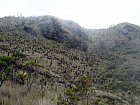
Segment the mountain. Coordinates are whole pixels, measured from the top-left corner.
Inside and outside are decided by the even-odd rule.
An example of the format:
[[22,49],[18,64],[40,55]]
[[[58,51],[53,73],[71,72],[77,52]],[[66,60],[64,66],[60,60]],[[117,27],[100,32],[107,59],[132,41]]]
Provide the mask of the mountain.
[[28,18],[22,17],[11,17],[1,18],[0,21],[1,26],[0,29],[1,32],[5,31],[8,32],[14,32],[23,31],[34,36],[39,35],[43,36],[48,39],[54,40],[58,42],[64,43],[68,46],[66,47],[74,48],[78,48],[82,50],[86,50],[87,48],[86,44],[87,38],[87,36],[85,32],[84,32],[82,27],[76,23],[70,20],[63,20],[56,17],[50,16],[40,16],[38,17],[26,17]]
[[[113,50],[113,48],[115,48],[114,51],[115,50],[119,49],[120,51],[124,50],[120,48],[125,48],[125,52],[128,48],[128,52],[130,48],[131,52],[134,49],[131,49],[131,48],[138,47],[139,44],[140,34],[139,36],[140,32],[140,27],[136,25],[128,23],[122,23],[120,24],[119,24],[115,26],[108,28],[110,29],[96,30],[92,32],[93,35],[91,36],[95,37],[92,39],[95,39],[94,42],[97,41],[98,44],[101,44],[101,42],[104,46],[105,47],[108,49],[109,49]],[[140,48],[136,49],[138,50]]]
[[[137,87],[137,89],[139,88],[140,76],[140,69],[139,71],[140,65],[139,66],[140,58],[140,27],[137,25],[132,24],[128,23],[124,22],[126,23],[121,23],[117,25],[111,27],[107,29],[95,30],[90,30],[90,36],[94,44],[92,48],[92,50],[102,54],[107,61],[107,59],[111,60],[109,64],[107,69],[113,71],[115,76],[116,77],[121,81],[125,81],[125,83],[127,83],[127,86],[125,86],[123,82],[122,84],[120,83],[116,85],[117,88],[117,85],[120,85],[126,89],[129,88]],[[128,86],[128,84],[129,84],[131,85]]]
[[53,16],[24,17],[13,17],[9,16],[9,17],[0,18],[0,105],[43,105],[41,104],[49,105],[86,105],[139,105],[140,94],[139,79],[140,70],[139,63],[140,59],[139,56],[140,52],[139,45],[140,45],[139,40],[140,27],[129,23],[122,23],[111,27],[107,29],[84,29],[78,24],[70,20],[63,20]]

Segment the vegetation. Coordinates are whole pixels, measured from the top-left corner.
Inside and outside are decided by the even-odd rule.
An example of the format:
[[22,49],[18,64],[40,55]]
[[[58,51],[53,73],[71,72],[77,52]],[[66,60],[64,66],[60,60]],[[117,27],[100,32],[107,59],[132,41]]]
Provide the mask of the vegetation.
[[[139,105],[140,94],[139,79],[139,70],[137,70],[139,67],[137,61],[139,61],[138,50],[123,50],[128,48],[128,39],[125,44],[121,46],[121,44],[124,40],[120,43],[114,42],[115,39],[112,40],[108,39],[110,44],[105,45],[106,38],[102,39],[99,37],[95,37],[98,39],[87,38],[89,37],[85,29],[81,28],[78,24],[71,21],[66,21],[50,16],[42,16],[38,17],[8,17],[0,18],[0,105]],[[121,35],[125,35],[130,33],[139,32],[137,28],[135,28],[128,26],[124,26],[124,30]],[[114,32],[119,33],[114,30],[119,26],[115,26],[110,28],[105,31],[100,31],[101,36],[105,35],[109,32]],[[98,32],[93,31],[93,34],[98,34]],[[132,57],[133,64],[129,61]],[[133,67],[133,71],[131,71]]]

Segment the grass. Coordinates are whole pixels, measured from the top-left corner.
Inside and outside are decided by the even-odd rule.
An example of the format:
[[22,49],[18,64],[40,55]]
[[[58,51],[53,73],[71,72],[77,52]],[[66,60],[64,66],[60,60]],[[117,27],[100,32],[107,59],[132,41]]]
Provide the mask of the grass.
[[26,86],[27,85],[22,85],[16,84],[8,81],[4,83],[0,89],[0,105],[57,105],[58,98],[57,100],[58,95],[62,90],[62,86],[61,89],[58,85],[56,89],[52,88],[48,86],[49,87],[45,87],[45,89],[41,91],[37,86],[33,86],[31,90],[29,92],[28,90]]

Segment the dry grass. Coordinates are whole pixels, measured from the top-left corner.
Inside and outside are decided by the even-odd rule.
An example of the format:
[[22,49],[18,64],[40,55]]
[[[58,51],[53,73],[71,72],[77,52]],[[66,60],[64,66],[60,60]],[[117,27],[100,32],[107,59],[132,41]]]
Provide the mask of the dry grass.
[[[61,91],[57,92],[52,88],[52,89],[49,87],[44,90],[46,91],[41,92],[36,86],[32,87],[31,91],[29,92],[26,86],[15,84],[12,84],[11,82],[7,82],[1,87],[0,92],[0,105],[56,105],[57,103],[57,99],[58,93]],[[62,89],[58,87],[57,89]]]

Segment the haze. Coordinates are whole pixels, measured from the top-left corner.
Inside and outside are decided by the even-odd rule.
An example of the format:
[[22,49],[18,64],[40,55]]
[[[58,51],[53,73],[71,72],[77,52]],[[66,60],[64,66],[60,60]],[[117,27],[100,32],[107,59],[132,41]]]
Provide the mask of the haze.
[[0,0],[0,17],[7,16],[15,16],[19,15],[26,16],[34,16],[47,15],[51,15],[64,19],[68,20],[72,20],[78,23],[83,27],[88,28],[106,28],[113,24],[117,24],[123,22],[129,22],[135,24],[140,25],[140,11],[139,0]]

